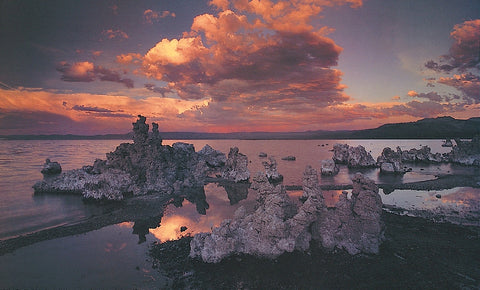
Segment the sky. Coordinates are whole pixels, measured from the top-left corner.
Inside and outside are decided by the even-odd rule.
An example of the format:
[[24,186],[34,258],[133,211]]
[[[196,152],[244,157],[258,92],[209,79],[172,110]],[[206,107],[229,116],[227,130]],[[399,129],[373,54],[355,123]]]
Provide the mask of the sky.
[[408,122],[447,115],[462,119],[480,116],[480,0],[230,0],[82,0],[0,0],[0,135],[23,134],[75,134],[90,135],[128,132],[139,114],[146,116],[148,122],[158,122],[161,131],[228,132],[333,130],[374,128],[386,123]]

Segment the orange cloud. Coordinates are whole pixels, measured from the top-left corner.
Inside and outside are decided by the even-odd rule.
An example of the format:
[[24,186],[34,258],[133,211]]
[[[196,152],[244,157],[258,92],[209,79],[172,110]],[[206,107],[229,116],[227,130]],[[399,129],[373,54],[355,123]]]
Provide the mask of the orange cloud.
[[138,64],[143,58],[143,56],[141,54],[137,53],[129,53],[127,54],[123,54],[116,56],[116,60],[118,63],[125,64],[125,65],[133,63]]
[[156,11],[149,9],[148,9],[143,12],[144,21],[149,24],[154,24],[152,23],[158,21],[161,19],[167,17],[176,17],[176,15],[174,12],[166,11],[161,11],[163,12]]

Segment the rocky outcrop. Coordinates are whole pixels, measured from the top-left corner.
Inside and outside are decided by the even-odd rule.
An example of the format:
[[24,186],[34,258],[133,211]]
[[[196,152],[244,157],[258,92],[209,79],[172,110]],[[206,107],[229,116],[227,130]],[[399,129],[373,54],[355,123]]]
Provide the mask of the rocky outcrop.
[[333,159],[328,159],[326,160],[321,160],[321,175],[326,176],[331,176],[336,175],[339,171],[339,169],[335,162],[334,163]]
[[380,172],[388,174],[402,174],[406,172],[406,170],[403,165],[402,160],[402,153],[398,151],[394,151],[389,147],[383,148],[383,150],[381,155],[377,158],[377,166],[380,167]]
[[153,124],[153,131],[149,137],[145,116],[139,116],[138,120],[133,125],[133,137],[134,143],[123,143],[118,146],[115,151],[106,154],[107,160],[97,159],[94,164],[53,176],[47,176],[41,181],[34,185],[35,192],[61,192],[82,194],[85,198],[119,200],[132,195],[159,194],[163,195],[182,196],[189,192],[199,192],[196,188],[203,188],[207,174],[216,170],[220,172],[225,155],[218,151],[214,150],[209,146],[196,153],[193,144],[176,143],[171,146],[161,144],[162,140],[158,132],[158,124]]
[[57,162],[51,162],[50,159],[46,159],[46,162],[45,162],[41,171],[41,173],[45,176],[60,174],[62,171],[61,165]]
[[400,147],[397,147],[397,152],[401,154],[402,162],[413,163],[411,162],[430,163],[439,163],[448,161],[446,156],[439,153],[431,153],[431,148],[427,146],[423,146],[419,149],[415,149],[415,148],[404,151],[401,150]]
[[460,164],[465,165],[471,165],[475,166],[480,167],[480,136],[476,136],[470,141],[463,141],[459,139],[455,139],[456,146],[453,147],[448,157],[451,162]]
[[271,183],[281,182],[283,180],[283,176],[277,171],[277,164],[276,160],[272,157],[269,157],[269,162],[265,161],[262,162],[262,166],[263,165],[265,169],[265,173],[268,179]]
[[351,199],[348,198],[347,192],[343,192],[340,197],[334,208],[323,208],[318,218],[312,226],[312,238],[318,241],[320,245],[328,250],[343,249],[352,254],[364,253],[375,254],[379,252],[379,247],[384,238],[384,225],[381,219],[382,207],[382,201],[378,192],[378,188],[373,181],[365,177],[361,174],[357,173],[352,180],[353,184]]
[[332,158],[336,164],[346,164],[350,168],[362,168],[375,167],[376,163],[371,154],[366,151],[364,147],[360,145],[356,147],[352,147],[347,144],[335,144],[333,148],[334,154]]
[[230,181],[237,182],[247,181],[250,177],[250,173],[248,169],[248,160],[247,156],[239,152],[239,150],[236,146],[230,149],[227,160],[226,160],[224,169],[222,174],[222,178]]
[[233,219],[224,220],[219,227],[214,228],[211,233],[202,233],[195,235],[191,243],[190,257],[199,258],[208,263],[215,263],[230,255],[241,253],[270,258],[275,258],[285,252],[291,252],[295,250],[306,251],[309,247],[312,239],[330,251],[336,248],[345,249],[349,254],[366,253],[378,253],[380,243],[383,239],[383,225],[381,218],[382,203],[376,185],[370,180],[357,173],[353,179],[354,187],[351,200],[345,194],[335,208],[326,207],[320,187],[316,170],[307,165],[303,179],[303,204],[297,208],[287,194],[283,185],[270,183],[265,173],[258,173],[253,179],[252,188],[258,192],[256,211],[247,214],[245,207],[238,207]]
[[226,162],[226,155],[222,152],[218,150],[213,149],[210,145],[206,144],[198,153],[198,154],[202,160],[203,159],[209,167],[218,168],[224,166]]

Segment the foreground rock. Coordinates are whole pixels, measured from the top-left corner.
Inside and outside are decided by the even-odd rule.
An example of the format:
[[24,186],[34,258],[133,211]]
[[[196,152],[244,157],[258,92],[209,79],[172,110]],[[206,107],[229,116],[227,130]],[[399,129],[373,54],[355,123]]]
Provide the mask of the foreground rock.
[[51,162],[50,159],[46,159],[46,161],[42,168],[41,173],[45,176],[60,174],[62,171],[61,165],[57,162]]
[[207,175],[221,170],[226,161],[225,155],[207,145],[197,153],[193,145],[184,143],[176,143],[171,146],[163,145],[158,132],[158,125],[153,122],[153,130],[151,134],[148,133],[149,125],[145,124],[146,118],[140,115],[138,120],[133,124],[134,143],[124,143],[119,145],[115,151],[108,153],[106,160],[97,159],[92,166],[85,166],[80,169],[71,170],[54,176],[45,176],[43,180],[36,183],[33,187],[36,193],[45,192],[69,193],[82,194],[85,198],[115,200],[121,200],[129,196],[153,194],[184,196],[186,192],[200,192],[199,188],[203,188]]
[[240,253],[269,258],[275,258],[286,252],[291,252],[295,250],[304,251],[309,248],[311,240],[315,240],[329,251],[337,248],[346,250],[349,254],[366,253],[378,253],[380,243],[383,241],[383,225],[381,218],[382,203],[376,185],[370,180],[358,173],[353,180],[354,188],[351,201],[345,194],[334,209],[326,207],[320,187],[316,170],[308,166],[305,171],[303,179],[303,204],[297,208],[286,193],[285,187],[281,184],[270,183],[265,173],[258,173],[253,180],[252,187],[258,193],[256,210],[251,213],[247,213],[244,207],[238,208],[233,219],[224,220],[219,227],[214,228],[211,233],[202,233],[195,235],[191,242],[190,258],[199,258],[208,263],[216,263],[231,255]]
[[343,192],[334,208],[323,208],[321,213],[316,221],[312,226],[312,231],[313,239],[319,241],[320,245],[329,250],[333,250],[336,248],[345,250],[352,255],[360,253],[378,254],[380,245],[384,239],[384,225],[381,219],[382,209],[382,201],[378,192],[378,188],[373,181],[365,177],[361,174],[357,173],[352,180],[353,182],[353,187],[351,199],[348,199],[347,192]]
[[263,165],[265,169],[265,173],[268,179],[271,183],[275,183],[283,181],[283,176],[278,172],[277,168],[277,164],[276,160],[272,157],[269,157],[269,162],[265,161],[262,162],[262,166]]
[[349,168],[362,168],[375,167],[376,163],[371,154],[366,151],[364,147],[360,145],[356,147],[352,147],[347,144],[335,144],[333,148],[334,154],[332,158],[336,164],[347,164]]

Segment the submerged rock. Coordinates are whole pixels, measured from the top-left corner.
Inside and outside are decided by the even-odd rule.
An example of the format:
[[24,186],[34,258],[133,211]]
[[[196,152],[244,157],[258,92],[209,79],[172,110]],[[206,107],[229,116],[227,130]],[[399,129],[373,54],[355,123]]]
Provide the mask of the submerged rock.
[[265,174],[260,172],[253,178],[252,189],[256,190],[258,194],[256,207],[254,212],[248,213],[244,207],[237,208],[233,219],[224,220],[219,227],[214,228],[211,233],[202,233],[195,235],[190,244],[190,257],[199,258],[208,263],[215,263],[230,255],[241,253],[270,258],[275,258],[284,253],[296,250],[304,251],[308,249],[312,239],[329,250],[336,248],[345,249],[349,254],[366,253],[378,253],[380,243],[383,239],[383,224],[381,220],[382,203],[376,185],[370,180],[357,173],[353,179],[354,187],[351,200],[344,195],[334,209],[327,208],[325,204],[318,180],[317,171],[308,165],[303,176],[303,203],[299,208],[291,201],[282,184],[274,184],[270,182]]
[[82,194],[86,198],[98,199],[119,200],[129,196],[151,194],[184,196],[189,192],[199,192],[196,188],[203,187],[207,174],[216,170],[220,172],[225,155],[208,146],[197,153],[193,145],[185,143],[176,143],[171,146],[161,144],[162,140],[158,132],[158,125],[154,123],[152,135],[149,136],[145,117],[139,115],[139,119],[133,124],[134,137],[134,143],[123,143],[118,146],[115,151],[106,154],[107,160],[96,159],[93,166],[85,166],[80,169],[72,170],[53,176],[45,176],[43,180],[36,183],[33,187],[36,193],[45,192],[58,192]]
[[360,145],[356,147],[352,147],[347,144],[335,144],[333,150],[334,154],[332,158],[335,163],[342,164],[346,164],[350,168],[362,168],[375,167],[376,163],[371,154],[366,151],[364,147]]
[[248,160],[247,156],[239,152],[239,149],[236,147],[231,148],[226,161],[222,176],[225,179],[236,182],[248,181],[250,177],[250,173],[248,169]]

